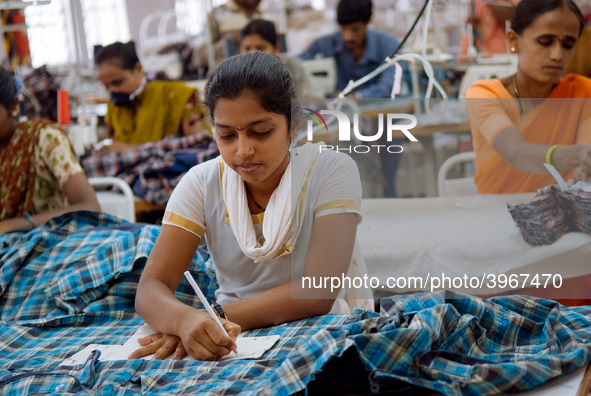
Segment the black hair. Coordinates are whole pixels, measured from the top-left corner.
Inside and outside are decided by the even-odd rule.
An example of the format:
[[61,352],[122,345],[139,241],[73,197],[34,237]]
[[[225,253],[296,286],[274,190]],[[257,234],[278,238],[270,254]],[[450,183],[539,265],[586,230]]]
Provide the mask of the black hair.
[[576,15],[580,22],[579,36],[581,35],[585,24],[585,20],[578,6],[574,2],[573,0],[522,0],[516,7],[513,15],[511,27],[517,34],[521,35],[523,31],[530,26],[539,15],[561,8],[565,7],[572,11]]
[[0,104],[4,106],[9,112],[14,108],[14,101],[18,94],[18,91],[12,75],[7,71],[4,68],[0,67]]
[[94,61],[96,66],[98,66],[102,63],[108,60],[111,61],[119,67],[125,70],[133,70],[139,61],[136,51],[135,44],[134,42],[123,43],[119,42],[116,42],[99,49],[96,52]]
[[[214,121],[214,110],[219,99],[236,99],[244,92],[251,91],[258,99],[261,106],[267,111],[286,116],[289,132],[293,125],[298,126],[302,114],[299,100],[291,100],[297,99],[294,82],[287,68],[279,58],[269,53],[262,51],[253,51],[247,53],[236,55],[225,60],[216,67],[207,81],[204,101],[209,110],[211,118]],[[292,103],[293,107],[293,114],[299,118],[292,123]]]
[[241,39],[243,39],[247,36],[251,35],[256,34],[260,35],[263,39],[271,44],[271,45],[276,46],[277,42],[277,35],[274,23],[273,22],[261,19],[256,19],[251,21],[245,26],[241,32]]
[[340,0],[337,6],[337,23],[340,25],[347,25],[358,22],[369,23],[371,18],[373,5],[371,0]]

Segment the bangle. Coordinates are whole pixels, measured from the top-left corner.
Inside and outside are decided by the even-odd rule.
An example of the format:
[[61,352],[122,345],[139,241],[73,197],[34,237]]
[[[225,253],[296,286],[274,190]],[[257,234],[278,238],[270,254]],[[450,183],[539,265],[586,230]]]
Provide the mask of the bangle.
[[550,165],[553,165],[551,159],[553,153],[557,148],[563,146],[559,144],[556,145],[554,145],[549,148],[546,154],[546,163]]
[[28,229],[29,229],[29,222],[30,222],[32,226],[30,229],[31,230],[35,228],[36,228],[36,226],[32,216],[28,213],[24,213],[23,216],[26,220],[25,225],[24,227]]

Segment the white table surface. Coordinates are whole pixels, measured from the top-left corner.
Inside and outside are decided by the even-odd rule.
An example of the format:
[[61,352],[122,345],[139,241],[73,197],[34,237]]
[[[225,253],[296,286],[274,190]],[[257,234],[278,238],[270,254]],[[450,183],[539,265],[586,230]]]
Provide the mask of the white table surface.
[[[516,204],[532,199],[534,193],[509,195],[479,195],[460,197],[399,199],[365,199],[362,203],[363,222],[358,226],[358,238],[368,270],[368,276],[374,276],[380,279],[380,288],[399,293],[417,290],[413,287],[401,288],[387,288],[386,283],[388,277],[430,276],[471,277],[481,277],[485,274],[559,274],[565,279],[591,273],[591,236],[583,233],[568,233],[551,245],[532,247],[524,241],[505,204]],[[487,292],[494,293],[511,290],[507,288],[487,289]],[[458,291],[474,294],[480,294],[471,289],[458,288]],[[524,278],[520,278],[518,290]],[[425,286],[420,290],[430,290]]]

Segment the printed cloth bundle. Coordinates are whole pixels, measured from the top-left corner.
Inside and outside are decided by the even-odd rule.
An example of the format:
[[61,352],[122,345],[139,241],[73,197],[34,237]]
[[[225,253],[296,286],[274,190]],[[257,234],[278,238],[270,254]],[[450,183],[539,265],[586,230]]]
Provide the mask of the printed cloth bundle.
[[47,66],[45,65],[34,70],[23,78],[23,85],[30,90],[41,106],[41,110],[39,114],[36,113],[33,103],[29,99],[25,99],[24,104],[24,112],[29,119],[40,118],[57,122],[57,94],[59,85],[55,78],[48,70]]
[[553,185],[540,189],[534,199],[514,206],[506,204],[524,239],[529,244],[535,246],[552,244],[564,234],[575,231],[591,234],[591,184],[584,182],[578,182],[572,180],[567,183],[568,189],[562,192],[558,185]]

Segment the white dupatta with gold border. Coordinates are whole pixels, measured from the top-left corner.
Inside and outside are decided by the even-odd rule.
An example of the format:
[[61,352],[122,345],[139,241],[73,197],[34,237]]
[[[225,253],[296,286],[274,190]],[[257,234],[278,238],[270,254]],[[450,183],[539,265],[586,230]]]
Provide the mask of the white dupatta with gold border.
[[[243,179],[219,157],[220,177],[222,195],[226,212],[226,222],[229,223],[243,253],[256,263],[273,260],[284,255],[290,254],[301,232],[304,215],[303,211],[307,207],[309,196],[308,182],[320,151],[319,146],[323,142],[316,144],[308,143],[297,148],[297,155],[292,151],[289,164],[284,173],[278,186],[272,194],[267,206],[263,220],[262,231],[265,238],[257,240],[256,234],[248,205],[246,192]],[[340,294],[348,303],[343,305],[342,299],[337,299],[332,311],[345,312],[349,309],[346,305],[352,308],[356,307],[373,311],[373,297],[371,290],[362,288],[358,289],[353,288],[345,291]],[[355,246],[347,275],[352,279],[368,273],[357,242],[355,240]],[[297,196],[297,202],[292,206],[292,189],[299,192]],[[292,227],[292,220],[297,223]]]

